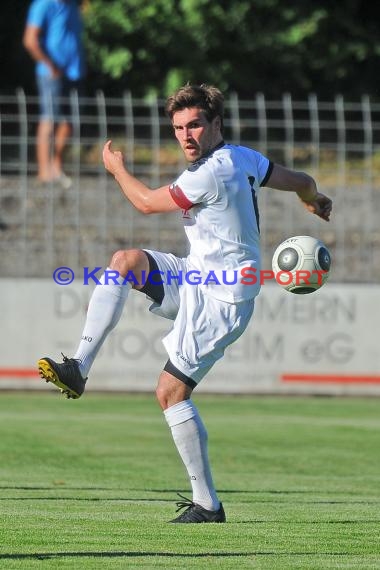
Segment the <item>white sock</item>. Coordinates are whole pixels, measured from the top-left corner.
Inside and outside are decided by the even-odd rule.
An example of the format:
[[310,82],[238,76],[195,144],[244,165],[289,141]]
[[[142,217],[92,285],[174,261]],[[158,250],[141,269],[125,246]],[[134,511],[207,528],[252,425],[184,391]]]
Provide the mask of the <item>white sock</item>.
[[220,505],[213,482],[208,458],[207,441],[208,437],[207,432],[196,408],[191,399],[175,404],[164,411],[166,420],[171,430],[174,441],[179,453],[188,473],[192,487],[193,495],[193,502],[198,504],[208,510],[218,510]]
[[[105,284],[105,273],[100,279],[101,284],[97,285],[93,293],[89,303],[85,326],[83,332],[82,337],[74,358],[79,360],[79,366],[82,377],[86,378],[97,355],[107,336],[116,325],[120,319],[129,291],[132,286],[130,282],[122,286],[123,277],[118,277],[116,280],[118,284],[113,283],[109,278]],[[113,270],[107,268],[108,273]]]

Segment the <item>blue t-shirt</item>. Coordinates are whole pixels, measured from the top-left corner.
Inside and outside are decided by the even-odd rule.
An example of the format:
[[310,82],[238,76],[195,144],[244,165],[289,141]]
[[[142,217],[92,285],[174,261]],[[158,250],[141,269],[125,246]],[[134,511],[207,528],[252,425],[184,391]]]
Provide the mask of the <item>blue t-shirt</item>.
[[[69,80],[75,81],[79,80],[84,76],[85,70],[84,51],[82,41],[83,24],[79,8],[75,0],[33,0],[29,9],[27,20],[27,25],[35,26],[41,29],[40,40],[42,49]],[[37,75],[42,76],[50,75],[50,69],[42,62],[37,62],[36,71]]]

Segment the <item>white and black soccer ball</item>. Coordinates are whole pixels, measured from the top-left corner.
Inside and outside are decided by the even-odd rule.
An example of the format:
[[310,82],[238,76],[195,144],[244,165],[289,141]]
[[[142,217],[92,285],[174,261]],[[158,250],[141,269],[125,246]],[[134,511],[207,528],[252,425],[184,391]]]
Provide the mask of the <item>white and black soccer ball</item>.
[[276,282],[282,287],[288,291],[297,294],[307,294],[315,291],[325,284],[329,276],[331,264],[331,257],[328,249],[324,243],[318,239],[310,236],[294,236],[286,240],[279,245],[275,251],[272,260],[272,267]]

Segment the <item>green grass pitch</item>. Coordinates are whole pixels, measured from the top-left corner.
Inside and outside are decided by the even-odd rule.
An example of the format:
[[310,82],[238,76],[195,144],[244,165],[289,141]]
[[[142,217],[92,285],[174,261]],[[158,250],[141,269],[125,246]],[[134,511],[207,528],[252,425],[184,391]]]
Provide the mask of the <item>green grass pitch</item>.
[[153,395],[87,394],[78,401],[66,401],[57,392],[0,393],[0,568],[21,570],[158,568],[169,569],[277,569],[281,570],[380,569],[380,400],[367,398],[242,397],[195,395],[194,399],[207,426],[215,481],[226,510],[228,524],[173,525],[166,522],[175,515],[176,491],[191,496],[189,483],[166,424]]

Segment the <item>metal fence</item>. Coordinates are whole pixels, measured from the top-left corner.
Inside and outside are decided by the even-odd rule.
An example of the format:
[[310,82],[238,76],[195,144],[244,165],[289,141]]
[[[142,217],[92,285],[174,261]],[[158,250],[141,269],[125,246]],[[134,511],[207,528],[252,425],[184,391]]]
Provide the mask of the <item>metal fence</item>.
[[[114,181],[106,174],[101,161],[101,151],[105,141],[112,137],[115,146],[125,151],[127,164],[134,174],[153,187],[172,181],[185,166],[181,152],[174,141],[170,125],[164,114],[164,101],[153,97],[148,100],[136,99],[130,92],[119,98],[110,98],[100,91],[93,97],[79,98],[74,91],[69,99],[73,132],[65,161],[65,169],[74,182],[68,191],[55,186],[39,187],[35,181],[35,134],[38,118],[38,101],[20,89],[14,96],[0,96],[0,277],[50,277],[56,267],[66,265],[81,273],[84,267],[105,266],[115,248],[146,247],[185,255],[187,247],[180,220],[175,214],[142,216],[121,196]],[[278,242],[292,235],[308,234],[321,238],[331,250],[333,261],[331,280],[338,282],[378,282],[380,275],[380,230],[378,220],[380,209],[380,191],[378,187],[380,176],[380,104],[372,102],[366,94],[358,102],[348,102],[340,94],[328,102],[318,100],[317,95],[310,95],[306,101],[296,101],[287,93],[281,100],[269,101],[260,92],[251,100],[242,100],[235,94],[228,95],[226,103],[225,140],[254,147],[272,159],[289,167],[307,171],[317,179],[320,190],[334,199],[334,210],[331,222],[327,224],[306,212],[295,197],[262,188],[259,204],[261,212],[264,267],[269,268],[272,254]]]

